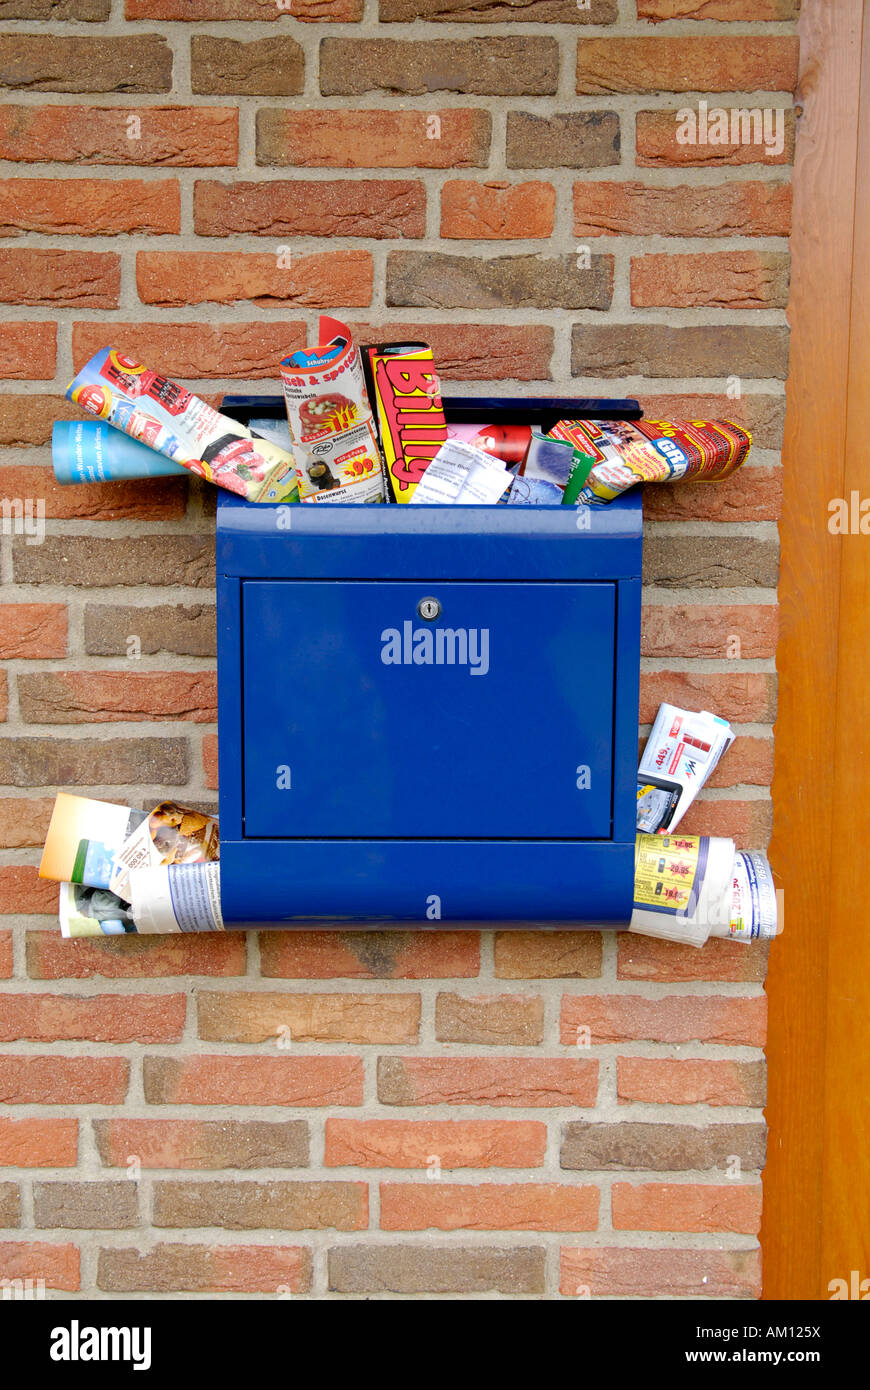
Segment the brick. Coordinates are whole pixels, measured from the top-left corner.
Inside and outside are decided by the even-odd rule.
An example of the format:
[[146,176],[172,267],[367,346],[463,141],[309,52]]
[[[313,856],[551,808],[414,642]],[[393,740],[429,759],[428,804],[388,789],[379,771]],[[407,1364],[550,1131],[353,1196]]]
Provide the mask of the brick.
[[210,789],[217,789],[219,785],[218,774],[218,737],[214,734],[205,734],[202,741],[202,757],[205,786]]
[[139,782],[160,786],[184,786],[188,780],[188,745],[186,739],[170,738],[118,738],[109,740],[26,737],[0,739],[0,784],[29,788],[68,786],[123,786]]
[[144,1060],[144,1091],[146,1101],[153,1104],[330,1106],[357,1105],[362,1103],[362,1062],[353,1056],[318,1057],[248,1057],[221,1055],[211,1056],[199,1055],[180,1060],[155,1057]]
[[766,999],[763,995],[751,998],[682,995],[650,1000],[640,995],[621,995],[603,996],[564,996],[561,1009],[560,1034],[562,1044],[575,1044],[580,1026],[590,1029],[592,1045],[630,1040],[641,1040],[665,1043],[679,1043],[696,1040],[711,1043],[762,1047],[765,1039]]
[[104,656],[126,656],[130,636],[137,637],[143,656],[167,653],[203,657],[216,656],[216,623],[215,608],[211,605],[158,605],[150,607],[87,604],[84,613],[84,649],[88,654]]
[[[782,443],[785,417],[785,395],[741,394],[739,399],[730,399],[724,394],[703,394],[673,394],[639,395],[638,398],[647,418],[657,419],[688,418],[731,418],[751,431],[755,448],[779,449]],[[735,483],[744,476],[742,469],[731,478],[716,486],[716,491]],[[649,489],[647,497],[656,490]]]
[[20,1119],[0,1117],[0,1165],[19,1168],[44,1167],[52,1168],[75,1167],[77,1163],[78,1133],[78,1121],[72,1118]]
[[129,1071],[129,1062],[121,1058],[90,1056],[85,1057],[17,1055],[0,1056],[0,1099],[9,1104],[48,1104],[52,1105],[105,1104],[122,1104],[127,1092]]
[[120,1043],[129,1042],[152,1043],[169,1043],[181,1040],[185,1021],[186,999],[185,994],[137,995],[93,995],[74,997],[32,993],[19,995],[5,994],[0,1019],[0,1041],[31,1041],[50,1042],[65,1040]]
[[797,82],[799,43],[797,36],[784,35],[773,37],[751,34],[722,37],[613,37],[578,40],[576,91],[584,95],[622,93],[771,91],[794,92]]
[[9,393],[0,395],[0,445],[11,447],[25,447],[50,443],[53,423],[59,420],[81,420],[81,408],[61,396],[33,394],[24,395]]
[[7,495],[43,501],[45,518],[49,520],[175,520],[184,517],[186,502],[186,480],[173,478],[139,480],[101,484],[60,485],[55,480],[52,470],[46,467],[24,465],[3,467],[0,471],[0,486]]
[[0,378],[7,380],[51,380],[55,375],[57,328],[55,323],[15,322],[0,323]]
[[3,0],[1,12],[4,19],[37,19],[77,20],[83,22],[99,22],[109,18],[111,0]]
[[360,95],[373,91],[419,95],[434,91],[449,91],[469,95],[545,95],[557,92],[559,50],[556,40],[544,37],[510,37],[414,41],[410,40],[342,38],[324,38],[320,45],[320,90],[323,95]]
[[686,1250],[619,1247],[615,1248],[575,1249],[563,1248],[561,1255],[560,1292],[565,1295],[619,1298],[687,1298],[758,1299],[761,1294],[760,1254],[758,1250]]
[[108,165],[146,165],[175,167],[236,165],[238,154],[238,110],[232,107],[147,106],[133,112],[139,117],[139,136],[131,139],[130,107],[8,105],[0,111],[0,157],[11,161]]
[[3,1278],[11,1280],[33,1281],[37,1284],[41,1280],[46,1289],[74,1292],[80,1290],[80,1254],[77,1246],[70,1244],[52,1244],[34,1241],[9,1241],[0,1243],[0,1270]]
[[552,1231],[596,1230],[598,1225],[599,1189],[594,1186],[534,1183],[467,1185],[431,1183],[380,1183],[380,1225],[383,1230],[542,1230]]
[[763,982],[766,972],[766,953],[756,947],[749,949],[741,942],[710,938],[703,951],[681,944],[624,932],[618,940],[617,979],[663,983],[680,983],[697,981]]
[[651,1104],[730,1106],[763,1106],[766,1092],[764,1063],[722,1060],[626,1057],[619,1057],[617,1067],[617,1090],[620,1103],[635,1101]]
[[470,931],[303,931],[263,933],[260,937],[261,974],[265,978],[312,979],[350,978],[363,979],[441,979],[474,977],[479,973],[480,963],[479,933]]
[[0,720],[6,721],[8,715],[8,677],[6,672],[0,672]]
[[200,991],[197,1000],[199,1038],[209,1041],[255,1043],[278,1039],[282,1044],[288,1041],[309,1042],[319,1041],[370,1044],[391,1044],[414,1043],[418,1041],[421,1001],[419,994],[303,994],[252,992],[219,993]]
[[440,1041],[503,1046],[526,1046],[539,1044],[543,1040],[544,1024],[543,999],[539,996],[525,996],[516,994],[467,996],[454,993],[439,992],[436,1000],[435,1023],[435,1036]]
[[671,19],[711,20],[760,22],[769,21],[788,21],[798,18],[801,0],[637,0],[637,17],[655,22]]
[[64,604],[15,603],[0,605],[0,660],[62,658],[67,654],[67,610]]
[[598,1063],[590,1059],[486,1058],[450,1058],[405,1056],[381,1058],[378,1065],[378,1097],[382,1104],[407,1106],[447,1104],[505,1106],[532,1108],[567,1105],[590,1106],[595,1104],[598,1085]]
[[[641,110],[636,113],[636,163],[638,167],[714,167],[759,164],[777,166],[793,164],[794,158],[796,126],[794,110],[785,109],[782,122],[783,148],[778,152],[774,144],[765,144],[762,140],[729,144],[681,143],[676,134],[683,128],[677,109],[660,110]],[[728,113],[729,135],[734,122],[742,121],[742,117],[735,118],[731,112],[757,108],[743,107],[726,107]],[[771,134],[777,135],[775,126]]]
[[430,1167],[434,1156],[442,1169],[471,1168],[521,1168],[540,1167],[544,1162],[546,1147],[546,1125],[536,1121],[444,1121],[364,1120],[331,1118],[326,1120],[324,1165],[328,1167],[385,1167],[411,1169]]
[[0,1228],[13,1228],[20,1226],[20,1192],[17,1184],[9,1182],[0,1182]]
[[349,1294],[366,1293],[429,1294],[488,1293],[540,1295],[545,1292],[545,1249],[513,1247],[503,1249],[491,1246],[468,1248],[454,1246],[437,1248],[428,1243],[421,1245],[345,1245],[330,1249],[328,1254],[329,1290]]
[[734,787],[740,785],[753,785],[769,787],[772,781],[774,765],[774,749],[772,739],[743,737],[711,775],[707,784],[712,787]]
[[644,490],[644,516],[651,520],[670,520],[749,521],[778,520],[782,503],[782,470],[777,467],[752,466],[740,469],[729,477],[713,483],[687,487],[679,484],[658,486]]
[[576,169],[588,169],[618,165],[620,161],[621,139],[619,114],[605,110],[562,113],[547,116],[523,111],[508,111],[506,133],[506,163],[508,168],[529,169],[546,169],[564,167]]
[[670,588],[728,588],[758,585],[767,588],[776,588],[779,576],[779,549],[777,541],[718,534],[708,537],[667,535],[649,536],[644,555],[643,576],[645,583]]
[[57,912],[57,884],[38,878],[36,865],[5,865],[0,868],[0,913],[9,914],[28,913],[32,914],[49,913],[53,915]]
[[[301,321],[258,321],[236,323],[112,323],[112,343],[123,353],[145,363],[154,370],[182,379],[214,377],[248,382],[259,379],[273,381],[281,357],[305,344],[305,324]],[[73,324],[73,356],[75,368],[79,370],[105,343],[105,326],[93,321]],[[152,488],[157,480],[148,479]]]
[[53,932],[33,930],[26,935],[27,972],[31,979],[99,978],[130,979],[203,976],[208,977],[244,976],[246,969],[246,933],[223,933],[205,936],[168,936],[131,935],[118,938],[85,938],[65,940]]
[[[507,325],[476,323],[409,324],[403,321],[402,332],[409,340],[426,342],[431,346],[441,379],[480,380],[550,381],[551,377],[550,363],[553,350],[553,328],[540,324]],[[355,336],[365,341],[382,341],[385,334],[395,333],[395,320],[387,325],[348,324]]]
[[[738,849],[763,849],[767,844],[772,833],[772,802],[767,798],[763,799],[743,800],[709,799],[704,795],[690,809],[680,827],[685,833],[695,835],[718,835],[733,838]],[[752,948],[758,949],[758,943]]]
[[0,979],[11,979],[14,971],[13,938],[13,933],[9,930],[2,930],[0,934]]
[[275,21],[286,14],[301,22],[352,22],[362,18],[362,0],[293,0],[279,9],[273,0],[125,0],[125,14],[127,19],[155,19],[194,22],[204,20],[226,21],[241,20]]
[[442,187],[440,236],[449,239],[500,239],[550,237],[554,229],[556,195],[552,184],[536,181],[513,185],[502,181],[482,183],[464,180],[448,180]]
[[632,258],[630,276],[631,303],[640,307],[712,307],[733,309],[784,308],[788,302],[790,258],[786,253],[745,250],[681,255],[653,254]]
[[643,1184],[615,1183],[612,1190],[612,1221],[615,1230],[641,1230],[711,1232],[725,1231],[754,1235],[759,1231],[761,1216],[761,1186],[733,1182],[728,1185],[717,1185],[650,1183]]
[[710,376],[771,377],[785,379],[788,361],[788,329],[777,326],[716,325],[679,327],[660,324],[610,324],[599,327],[585,323],[574,327],[572,333],[572,375],[607,378],[640,375],[654,377]]
[[509,979],[556,978],[596,978],[601,975],[602,959],[602,939],[600,933],[589,931],[532,931],[513,930],[494,934],[494,973],[497,978]]
[[37,1228],[90,1229],[106,1230],[136,1227],[139,1223],[137,1185],[126,1178],[120,1181],[54,1182],[38,1182],[34,1184],[34,1224]]
[[498,309],[503,308],[574,308],[607,309],[610,305],[613,289],[613,257],[593,256],[589,270],[578,270],[573,255],[543,257],[538,254],[522,254],[484,259],[433,252],[391,251],[387,257],[386,304],[399,307]]
[[420,180],[344,179],[340,180],[278,180],[266,182],[243,181],[226,183],[210,180],[197,181],[194,188],[194,229],[199,235],[224,237],[230,233],[273,237],[296,236],[338,236],[382,238],[420,237],[425,234],[426,190]]
[[485,166],[489,155],[492,117],[488,111],[458,108],[436,111],[299,111],[261,107],[256,115],[256,161],[258,165],[359,168],[398,168],[409,167],[454,169]]
[[260,307],[294,304],[325,308],[342,305],[365,306],[371,302],[373,269],[370,252],[352,249],[292,255],[289,266],[279,266],[275,253],[165,251],[136,253],[137,290],[143,303],[172,307],[210,302],[224,304],[247,300]]
[[307,1167],[309,1160],[308,1125],[302,1120],[276,1121],[221,1121],[125,1119],[119,1117],[93,1120],[93,1129],[101,1161],[107,1167],[127,1167],[130,1158],[134,1155],[145,1169],[245,1169]]
[[779,615],[775,605],[688,605],[680,603],[644,605],[642,617],[642,654],[647,657],[669,658],[696,657],[717,660],[735,658],[735,652],[741,659],[762,659],[775,655]]
[[0,181],[0,235],[22,231],[70,235],[115,235],[119,233],[168,234],[180,232],[180,192],[177,180],[41,179],[14,178]]
[[99,1289],[109,1292],[171,1293],[176,1292],[212,1293],[261,1293],[274,1295],[278,1290],[288,1290],[292,1293],[306,1293],[311,1285],[311,1253],[307,1249],[270,1245],[228,1246],[159,1243],[145,1253],[132,1248],[107,1248],[100,1250],[96,1283]]
[[294,39],[285,35],[242,42],[232,38],[195,34],[191,40],[191,91],[198,95],[229,94],[278,96],[299,95],[304,89],[305,60],[302,48]]
[[200,588],[212,588],[214,584],[214,538],[196,535],[164,535],[160,537],[160,566],[155,570],[155,544],[153,536],[126,536],[122,539],[105,539],[79,534],[72,539],[68,536],[48,536],[40,546],[13,545],[13,570],[15,583],[46,583],[93,587],[95,577],[99,578],[101,587],[111,588],[127,585],[141,585],[146,575],[151,585],[161,582]]
[[156,33],[119,37],[70,37],[51,34],[34,35],[10,33],[0,37],[0,86],[18,90],[87,93],[109,93],[168,92],[172,86],[172,53],[165,39]]
[[652,723],[660,703],[666,702],[690,709],[715,708],[720,716],[736,722],[770,722],[775,714],[775,691],[774,678],[763,672],[697,673],[690,671],[644,671],[641,675],[640,723]]
[[625,235],[706,237],[753,236],[787,237],[791,224],[792,193],[790,185],[784,182],[749,181],[710,185],[657,186],[637,181],[602,181],[575,182],[573,191],[574,235],[582,237]]
[[94,308],[118,308],[120,285],[120,258],[113,253],[60,250],[0,249],[0,302],[12,304],[44,305],[55,309],[63,305]]
[[60,724],[184,720],[195,723],[214,722],[217,716],[216,675],[212,672],[155,672],[133,673],[108,671],[104,672],[57,672],[46,675],[21,674],[18,679],[19,701],[22,717],[30,724]]
[[240,1230],[267,1228],[275,1230],[330,1229],[347,1231],[365,1229],[368,1224],[368,1188],[365,1182],[320,1182],[292,1181],[244,1182],[211,1180],[203,1183],[187,1181],[160,1181],[154,1184],[154,1225],[158,1227],[189,1228],[206,1226]]
[[720,1124],[700,1126],[668,1123],[578,1121],[568,1123],[564,1128],[560,1154],[560,1166],[567,1170],[597,1171],[601,1170],[700,1171],[725,1168],[736,1155],[744,1169],[759,1170],[764,1166],[766,1132],[764,1124]]
[[410,22],[414,21],[488,23],[525,22],[572,24],[612,24],[617,18],[617,0],[591,0],[587,8],[579,9],[575,0],[528,0],[520,8],[506,0],[485,0],[482,5],[475,0],[379,0],[378,16],[381,22]]

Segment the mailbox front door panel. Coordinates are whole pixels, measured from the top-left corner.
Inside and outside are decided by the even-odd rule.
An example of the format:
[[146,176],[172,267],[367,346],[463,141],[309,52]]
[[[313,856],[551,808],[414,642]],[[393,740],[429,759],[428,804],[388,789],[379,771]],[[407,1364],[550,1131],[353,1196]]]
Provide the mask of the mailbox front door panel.
[[616,587],[609,583],[499,583],[246,580],[242,582],[244,835],[253,838],[608,839],[611,835]]

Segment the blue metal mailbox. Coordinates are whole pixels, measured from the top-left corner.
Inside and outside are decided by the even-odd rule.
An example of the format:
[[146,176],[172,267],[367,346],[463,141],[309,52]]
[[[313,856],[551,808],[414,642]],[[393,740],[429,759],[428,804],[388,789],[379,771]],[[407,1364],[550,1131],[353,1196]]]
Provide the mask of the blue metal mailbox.
[[[253,506],[222,492],[217,517],[220,796],[222,908],[228,926],[345,926],[360,921],[383,927],[464,923],[626,925],[631,913],[634,866],[642,532],[641,499],[638,489],[604,508],[576,510],[566,507]],[[636,402],[447,400],[447,417],[549,424],[567,416],[638,418]],[[222,409],[240,419],[284,414],[280,400],[226,400]]]

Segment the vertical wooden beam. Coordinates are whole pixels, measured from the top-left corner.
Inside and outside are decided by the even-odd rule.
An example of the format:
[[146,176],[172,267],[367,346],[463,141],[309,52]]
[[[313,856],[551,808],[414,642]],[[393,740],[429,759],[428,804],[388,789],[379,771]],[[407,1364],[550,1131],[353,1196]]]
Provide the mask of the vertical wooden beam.
[[844,488],[842,498],[849,503],[850,524],[860,528],[841,537],[838,686],[832,753],[834,766],[826,1048],[821,1256],[820,1267],[821,1297],[830,1297],[829,1282],[857,1271],[859,1280],[870,1279],[870,934],[866,905],[870,849],[866,848],[864,806],[870,786],[870,513],[863,519],[851,503],[865,499],[870,510],[870,243],[870,15],[864,12],[853,255]]
[[[842,1221],[822,1217],[835,1180],[837,1144],[854,1156],[853,1134],[840,1107],[857,1102],[840,1067],[849,1048],[860,1042],[853,1028],[838,1038],[850,969],[869,969],[870,947],[849,962],[840,955],[856,945],[848,919],[861,915],[863,894],[854,890],[858,861],[867,859],[862,843],[865,798],[854,790],[859,764],[846,768],[866,743],[855,735],[854,715],[867,717],[866,694],[858,700],[855,682],[868,679],[866,624],[855,603],[867,558],[848,559],[851,546],[860,557],[870,539],[838,537],[828,529],[830,500],[848,495],[849,478],[857,475],[858,417],[850,424],[850,360],[855,212],[863,7],[862,0],[804,0],[801,12],[801,75],[798,99],[803,108],[795,173],[792,291],[789,313],[792,335],[785,442],[780,599],[779,689],[771,860],[784,893],[785,935],[772,946],[768,989],[770,1007],[768,1120],[770,1131],[762,1236],[765,1298],[827,1299],[830,1256],[836,1242],[844,1252]],[[866,635],[854,679],[844,679],[843,664],[854,657],[858,637],[845,632],[850,622]]]

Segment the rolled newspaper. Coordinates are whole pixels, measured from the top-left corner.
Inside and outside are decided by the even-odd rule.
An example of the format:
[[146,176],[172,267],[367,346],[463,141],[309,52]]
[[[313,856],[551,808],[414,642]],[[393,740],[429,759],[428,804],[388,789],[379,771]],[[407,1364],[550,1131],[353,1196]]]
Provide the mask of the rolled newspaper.
[[638,835],[636,842],[634,906],[629,931],[701,947],[712,936],[743,941],[773,938],[779,929],[775,889],[769,863],[761,852],[738,852],[730,838],[679,835]]
[[218,862],[169,865],[134,870],[129,874],[131,897],[131,914],[138,932],[144,934],[211,932],[224,930],[220,904],[220,867]]

